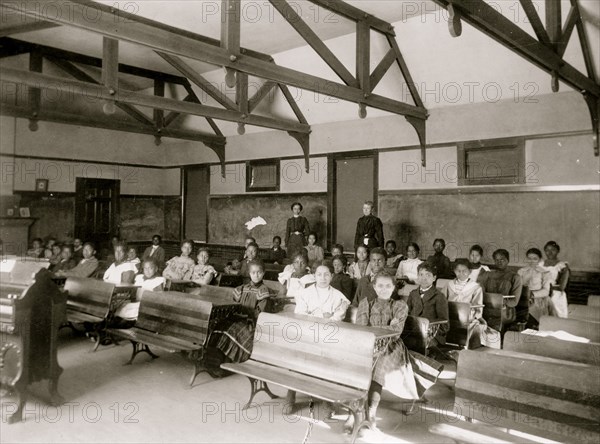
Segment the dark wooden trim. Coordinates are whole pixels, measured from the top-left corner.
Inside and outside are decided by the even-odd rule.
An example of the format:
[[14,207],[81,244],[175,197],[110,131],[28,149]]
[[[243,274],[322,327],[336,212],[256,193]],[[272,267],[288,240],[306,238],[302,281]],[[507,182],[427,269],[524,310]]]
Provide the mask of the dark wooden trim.
[[[281,163],[279,159],[265,159],[263,160],[253,160],[245,162],[246,178],[246,193],[265,191],[276,192],[280,191],[280,187]],[[252,168],[260,166],[275,166],[276,170],[275,175],[275,185],[271,186],[251,187]]]
[[58,162],[77,163],[90,163],[102,165],[114,165],[137,168],[162,169],[179,169],[181,166],[162,166],[142,164],[137,164],[118,162],[94,160],[61,158],[57,157],[42,156],[24,155],[0,152],[0,156],[11,157],[17,159],[42,160]]
[[307,196],[319,196],[326,195],[329,193],[324,191],[322,192],[292,192],[266,193],[268,192],[260,193],[247,193],[225,194],[217,194],[209,195],[209,199],[223,199],[235,197],[264,197],[262,196],[271,197],[277,197],[290,195]]
[[[525,171],[526,167],[525,144],[525,138],[519,137],[513,138],[492,139],[457,143],[458,186],[498,185],[526,184],[526,178]],[[467,156],[469,152],[480,150],[493,150],[498,148],[505,148],[514,149],[515,167],[516,178],[510,177],[492,177],[472,178],[468,177],[468,173]]]
[[46,192],[39,192],[28,190],[13,190],[13,194],[18,194],[23,197],[33,198],[34,197],[60,198],[61,197],[73,197],[77,194],[74,192],[54,192],[50,191]]
[[379,192],[379,196],[392,195],[449,195],[472,194],[509,193],[528,193],[555,192],[572,193],[591,192],[598,193],[600,190],[600,185],[548,186],[507,185],[483,186],[485,185],[472,185],[474,186],[457,187],[451,188],[394,190],[383,190]]
[[186,168],[180,168],[180,200],[181,198],[180,207],[180,219],[179,238],[181,242],[185,234],[186,222],[186,205],[187,183],[187,176],[188,176]]
[[334,244],[336,234],[335,223],[337,213],[336,208],[337,177],[336,164],[336,158],[332,155],[327,156],[327,193],[328,197],[327,218],[327,250],[331,251],[331,249]]
[[181,196],[177,195],[163,195],[141,194],[121,194],[120,197],[122,199],[157,199],[174,198],[178,198]]
[[373,154],[373,201],[375,205],[375,213],[378,214],[379,208],[378,201],[379,179],[379,154],[376,150]]

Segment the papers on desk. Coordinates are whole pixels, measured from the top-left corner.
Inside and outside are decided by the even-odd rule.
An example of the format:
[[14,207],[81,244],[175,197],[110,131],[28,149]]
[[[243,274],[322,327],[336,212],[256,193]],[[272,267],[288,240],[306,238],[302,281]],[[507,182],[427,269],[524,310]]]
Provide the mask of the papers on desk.
[[588,343],[592,342],[588,339],[583,337],[576,336],[567,332],[562,330],[554,331],[539,331],[531,329],[527,329],[522,331],[523,335],[524,334],[534,335],[544,337],[553,337],[561,340],[573,342]]

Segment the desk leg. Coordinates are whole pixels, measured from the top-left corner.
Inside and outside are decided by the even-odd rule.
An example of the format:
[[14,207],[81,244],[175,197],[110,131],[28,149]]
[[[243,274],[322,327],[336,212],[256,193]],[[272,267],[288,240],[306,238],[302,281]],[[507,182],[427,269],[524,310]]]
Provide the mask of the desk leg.
[[8,424],[12,424],[23,420],[23,410],[25,406],[27,398],[27,390],[26,385],[22,384],[17,384],[13,388],[17,396],[17,408],[11,415],[7,417]]
[[262,391],[266,392],[268,396],[272,399],[278,398],[278,396],[271,392],[266,382],[258,380],[252,378],[248,378],[250,382],[251,386],[251,393],[249,401],[244,405],[243,410],[249,408],[252,403],[252,401],[256,394]]

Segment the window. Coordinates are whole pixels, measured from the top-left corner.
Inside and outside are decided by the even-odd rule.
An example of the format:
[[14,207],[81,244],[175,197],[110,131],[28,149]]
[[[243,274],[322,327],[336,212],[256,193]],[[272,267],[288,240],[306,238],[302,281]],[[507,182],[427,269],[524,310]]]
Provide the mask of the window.
[[459,143],[458,148],[459,177],[458,186],[471,185],[514,184],[525,183],[525,168],[524,139],[496,139],[483,141]]
[[266,160],[247,162],[246,167],[246,192],[259,191],[280,191],[280,165],[279,160],[275,159],[276,160]]

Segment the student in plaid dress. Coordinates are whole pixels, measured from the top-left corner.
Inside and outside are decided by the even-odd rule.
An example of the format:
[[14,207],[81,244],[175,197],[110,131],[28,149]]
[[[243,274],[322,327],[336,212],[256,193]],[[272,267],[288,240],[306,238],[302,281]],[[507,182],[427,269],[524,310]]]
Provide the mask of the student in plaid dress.
[[234,294],[234,300],[242,305],[241,315],[228,326],[220,331],[221,335],[216,347],[223,352],[227,358],[233,362],[241,362],[247,360],[251,354],[256,320],[261,312],[267,311],[270,294],[268,288],[263,282],[264,270],[263,262],[253,261],[248,264],[248,269],[251,281],[249,283],[236,288]]
[[[384,353],[376,357],[376,362],[374,366],[372,381],[368,396],[369,405],[368,417],[374,427],[376,426],[376,412],[380,401],[383,388],[400,398],[409,399],[419,399],[428,388],[434,384],[442,370],[443,366],[431,359],[417,353],[407,350],[399,336],[390,342]],[[373,285],[377,298],[373,300],[364,297],[359,304],[356,323],[361,325],[384,328],[402,332],[409,310],[407,304],[402,300],[395,300],[391,299],[396,284],[394,276],[382,271],[374,276]],[[344,427],[351,430],[353,418],[352,414]]]

